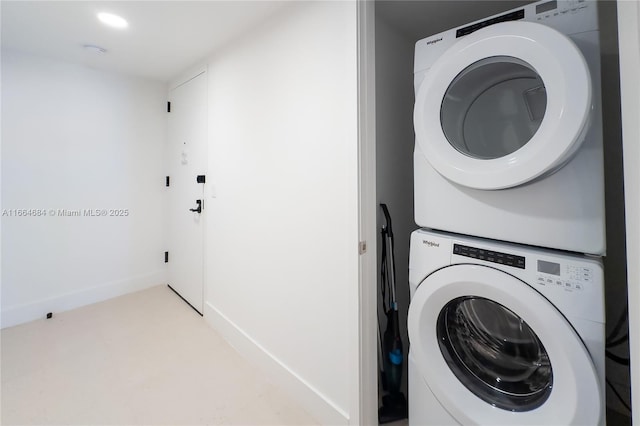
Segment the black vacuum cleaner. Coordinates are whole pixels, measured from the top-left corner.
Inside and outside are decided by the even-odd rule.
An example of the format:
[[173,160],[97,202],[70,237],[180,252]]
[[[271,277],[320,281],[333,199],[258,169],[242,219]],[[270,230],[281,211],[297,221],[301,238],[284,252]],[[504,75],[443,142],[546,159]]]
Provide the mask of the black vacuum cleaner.
[[385,332],[382,336],[380,322],[378,323],[379,343],[379,355],[382,359],[380,366],[382,388],[385,393],[382,398],[382,405],[379,409],[378,414],[379,423],[382,424],[407,418],[408,411],[406,398],[401,391],[402,375],[404,359],[402,342],[400,336],[395,278],[394,245],[391,218],[386,204],[380,204],[385,220],[381,230],[382,237],[381,262],[381,283],[382,303],[387,322]]

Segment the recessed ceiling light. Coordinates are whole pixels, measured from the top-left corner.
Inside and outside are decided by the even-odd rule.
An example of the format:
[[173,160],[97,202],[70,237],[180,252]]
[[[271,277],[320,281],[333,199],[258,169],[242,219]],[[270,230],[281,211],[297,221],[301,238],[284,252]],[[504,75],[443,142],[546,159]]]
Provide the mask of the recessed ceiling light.
[[128,22],[123,18],[117,15],[109,13],[98,13],[97,16],[100,21],[109,26],[116,28],[124,28],[128,27]]
[[107,50],[106,49],[96,45],[92,45],[86,44],[87,45],[83,45],[83,47],[86,51],[99,54],[103,54],[107,52]]

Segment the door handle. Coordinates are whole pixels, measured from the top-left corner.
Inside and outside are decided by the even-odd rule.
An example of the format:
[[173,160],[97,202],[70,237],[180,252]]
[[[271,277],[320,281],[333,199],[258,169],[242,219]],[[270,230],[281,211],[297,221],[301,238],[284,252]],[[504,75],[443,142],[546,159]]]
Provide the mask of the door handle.
[[202,211],[202,200],[196,200],[197,206],[196,208],[189,209],[189,211],[194,212],[196,212],[200,214]]

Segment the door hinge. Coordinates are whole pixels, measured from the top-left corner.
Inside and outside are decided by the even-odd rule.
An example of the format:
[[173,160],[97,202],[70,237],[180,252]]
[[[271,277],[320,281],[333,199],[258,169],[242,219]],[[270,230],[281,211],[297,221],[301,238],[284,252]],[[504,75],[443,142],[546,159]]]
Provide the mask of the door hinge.
[[167,112],[170,113],[171,111],[171,102],[168,101],[167,104]]
[[164,262],[167,263],[169,262],[169,253],[170,252],[166,251],[164,253]]
[[169,187],[170,185],[170,176],[166,176],[166,187]]
[[366,253],[367,251],[367,245],[366,241],[360,241],[358,245],[359,250],[359,254],[361,255]]

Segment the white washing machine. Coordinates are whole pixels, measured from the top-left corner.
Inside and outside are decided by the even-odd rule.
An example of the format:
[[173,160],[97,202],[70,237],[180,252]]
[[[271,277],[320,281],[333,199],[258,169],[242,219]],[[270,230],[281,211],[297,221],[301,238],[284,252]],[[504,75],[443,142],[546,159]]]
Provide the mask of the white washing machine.
[[415,98],[414,123],[416,138],[414,157],[415,191],[415,222],[422,227],[538,246],[599,255],[605,254],[604,191],[600,81],[600,56],[597,6],[594,1],[575,0],[538,2],[418,41],[415,48]]
[[606,408],[604,396],[605,364],[605,328],[603,270],[599,260],[585,256],[426,230],[417,230],[411,236],[410,273],[411,301],[408,314],[409,354],[409,425],[604,425]]

